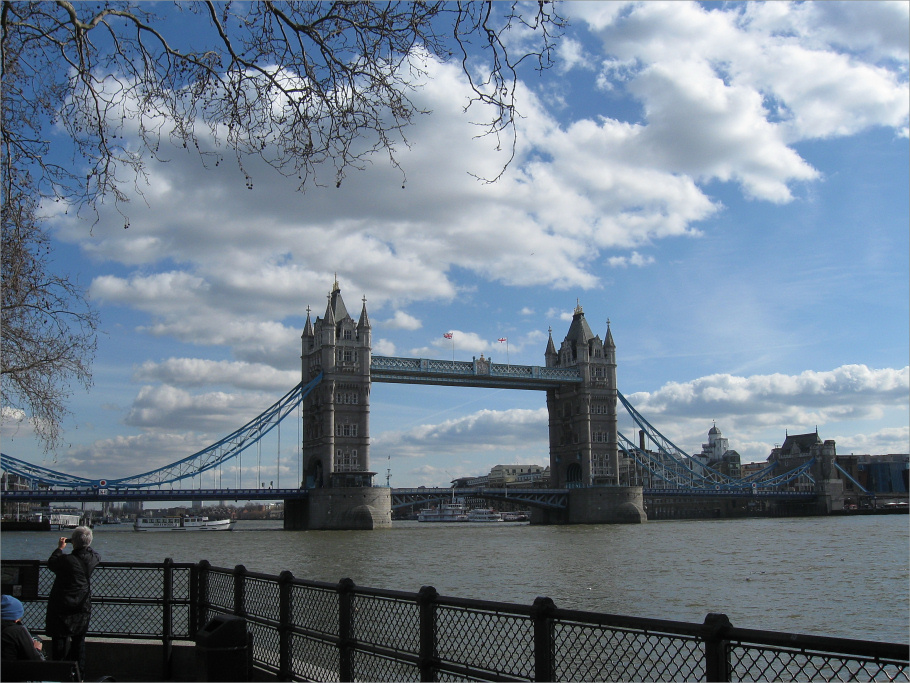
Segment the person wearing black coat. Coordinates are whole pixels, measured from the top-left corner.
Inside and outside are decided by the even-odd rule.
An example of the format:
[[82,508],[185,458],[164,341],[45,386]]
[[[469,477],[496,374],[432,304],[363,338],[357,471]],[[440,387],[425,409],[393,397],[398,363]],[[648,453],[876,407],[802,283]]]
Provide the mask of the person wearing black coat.
[[[100,561],[100,557],[91,546],[94,534],[88,527],[76,527],[71,539],[60,537],[57,548],[51,555],[47,564],[49,570],[56,575],[48,600],[46,619],[46,633],[51,639],[51,658],[58,661],[78,661],[80,671],[85,671],[85,639],[91,615],[91,574]],[[69,541],[73,546],[73,551],[69,554],[62,552]]]

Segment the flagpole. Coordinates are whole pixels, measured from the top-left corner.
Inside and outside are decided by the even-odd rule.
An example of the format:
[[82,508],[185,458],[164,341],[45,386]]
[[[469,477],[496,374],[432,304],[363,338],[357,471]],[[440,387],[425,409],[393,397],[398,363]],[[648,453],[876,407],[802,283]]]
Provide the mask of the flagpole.
[[454,372],[455,365],[455,350],[454,335],[454,331],[450,332],[443,333],[444,338],[452,339],[452,353],[453,363],[452,368]]

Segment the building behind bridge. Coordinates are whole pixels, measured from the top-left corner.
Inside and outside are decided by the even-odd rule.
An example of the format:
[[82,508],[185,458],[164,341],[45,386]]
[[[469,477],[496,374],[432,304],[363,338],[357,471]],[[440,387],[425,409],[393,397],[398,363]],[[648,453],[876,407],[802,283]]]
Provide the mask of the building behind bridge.
[[495,465],[487,475],[468,477],[462,477],[455,479],[450,482],[453,487],[460,488],[550,488],[550,468],[534,464],[511,464],[509,465]]

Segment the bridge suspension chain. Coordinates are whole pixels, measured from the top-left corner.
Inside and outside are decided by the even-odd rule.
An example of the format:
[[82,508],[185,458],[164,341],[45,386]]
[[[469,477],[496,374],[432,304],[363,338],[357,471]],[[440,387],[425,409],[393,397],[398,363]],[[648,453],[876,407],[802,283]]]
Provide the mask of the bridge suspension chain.
[[675,487],[686,488],[708,488],[736,486],[739,480],[722,473],[700,462],[675,445],[647,421],[621,393],[617,391],[618,398],[633,420],[657,447],[658,453],[644,452],[623,436],[626,446],[623,450],[638,462],[640,457],[649,463],[639,463],[648,468],[654,475]]
[[324,374],[320,373],[305,385],[301,382],[270,407],[238,429],[207,447],[185,458],[162,467],[132,476],[115,479],[90,479],[69,475],[22,461],[3,454],[1,466],[4,470],[42,484],[69,488],[90,487],[144,488],[168,484],[202,475],[202,473],[216,468],[235,457],[240,457],[243,451],[257,443],[288,415],[293,413],[306,397],[322,380]]
[[[812,469],[815,462],[814,458],[786,472],[772,476],[779,463],[773,462],[761,470],[742,478],[731,477],[697,461],[667,439],[642,416],[622,394],[617,391],[618,398],[634,421],[658,448],[656,453],[641,449],[619,432],[618,439],[620,449],[641,468],[643,475],[651,480],[645,486],[651,488],[673,488],[695,490],[740,490],[751,489],[765,491],[781,490],[799,479],[806,485],[815,485]],[[658,485],[655,479],[662,483]]]
[[321,373],[306,385],[298,384],[278,401],[252,420],[217,442],[184,459],[163,467],[140,474],[115,480],[109,480],[108,484],[114,486],[145,487],[156,486],[178,481],[212,469],[235,457],[240,456],[243,451],[257,443],[295,409],[322,379]]
[[50,486],[73,487],[87,487],[93,485],[93,480],[67,474],[29,463],[5,454],[0,454],[0,468],[4,471],[18,476],[22,478]]

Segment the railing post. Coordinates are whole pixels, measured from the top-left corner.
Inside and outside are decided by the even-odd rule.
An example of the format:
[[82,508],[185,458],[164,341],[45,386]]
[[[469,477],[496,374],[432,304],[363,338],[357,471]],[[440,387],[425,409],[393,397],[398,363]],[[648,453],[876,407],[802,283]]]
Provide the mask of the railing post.
[[278,579],[279,601],[279,623],[278,627],[279,647],[279,668],[278,679],[284,681],[289,681],[293,680],[291,648],[291,616],[293,612],[291,584],[293,579],[293,574],[289,571],[282,571]]
[[705,678],[707,682],[726,682],[731,680],[731,669],[729,659],[729,641],[725,639],[726,631],[733,626],[726,614],[719,613],[709,613],[704,620],[705,631],[704,635],[705,649]]
[[234,615],[241,617],[246,617],[245,602],[245,593],[246,581],[245,579],[247,571],[244,565],[236,565],[234,571]]
[[552,599],[548,597],[536,597],[532,607],[533,632],[534,636],[535,681],[555,681],[555,644],[553,636],[553,624],[551,616],[556,607]]
[[210,564],[207,560],[201,560],[192,570],[195,575],[195,580],[191,580],[190,592],[191,608],[191,626],[190,637],[195,638],[198,631],[207,621],[208,611],[208,588]]
[[356,646],[353,637],[353,602],[355,585],[352,579],[346,578],[338,583],[337,590],[339,597],[339,681],[350,682],[354,680],[353,673],[353,652]]
[[173,562],[172,558],[165,558],[163,565],[162,618],[163,662],[163,671],[165,680],[171,680],[171,666],[173,631]]
[[417,599],[419,614],[419,666],[421,682],[432,682],[437,680],[438,665],[439,661],[436,643],[436,601],[439,594],[433,586],[422,586],[418,594]]

